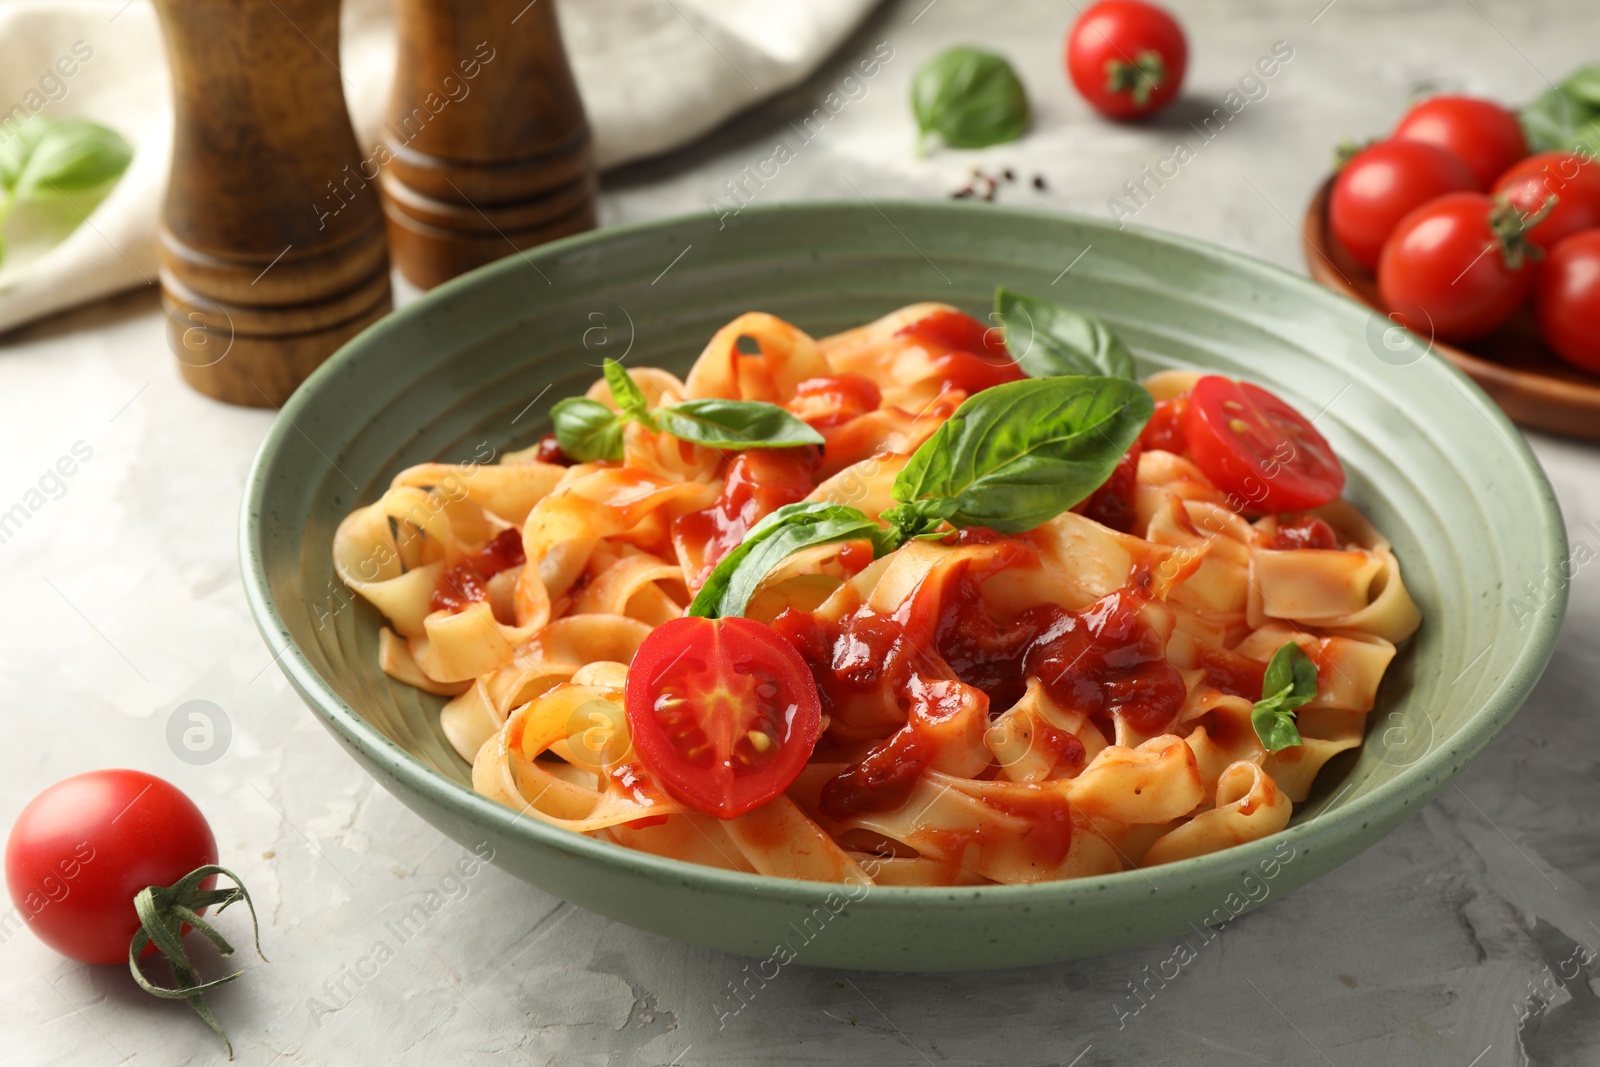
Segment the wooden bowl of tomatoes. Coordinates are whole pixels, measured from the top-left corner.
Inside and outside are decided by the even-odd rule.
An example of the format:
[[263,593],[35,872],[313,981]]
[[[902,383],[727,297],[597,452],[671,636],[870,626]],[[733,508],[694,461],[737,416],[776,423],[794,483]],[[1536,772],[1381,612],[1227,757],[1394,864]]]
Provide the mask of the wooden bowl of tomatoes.
[[1424,343],[1397,329],[1378,341],[1393,351],[1397,365],[1436,351],[1470,376],[1520,425],[1600,441],[1600,161],[1584,143],[1532,153],[1519,115],[1490,101],[1444,96],[1425,100],[1406,114],[1389,139],[1363,147],[1318,189],[1307,210],[1303,231],[1307,267],[1317,282],[1382,312]]

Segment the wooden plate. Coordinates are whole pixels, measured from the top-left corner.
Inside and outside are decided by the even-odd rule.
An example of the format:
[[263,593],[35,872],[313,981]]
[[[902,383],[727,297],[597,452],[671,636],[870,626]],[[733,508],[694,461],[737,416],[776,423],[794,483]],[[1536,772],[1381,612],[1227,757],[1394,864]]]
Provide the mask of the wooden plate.
[[[1430,348],[1451,361],[1489,394],[1514,421],[1523,426],[1600,441],[1600,377],[1588,375],[1560,361],[1543,343],[1528,312],[1524,310],[1498,331],[1472,343],[1470,351],[1433,339]],[[1327,203],[1332,182],[1331,176],[1319,189],[1309,205],[1302,230],[1305,256],[1310,274],[1316,281],[1358,302],[1383,311],[1374,275],[1351,257],[1333,237],[1327,226]]]

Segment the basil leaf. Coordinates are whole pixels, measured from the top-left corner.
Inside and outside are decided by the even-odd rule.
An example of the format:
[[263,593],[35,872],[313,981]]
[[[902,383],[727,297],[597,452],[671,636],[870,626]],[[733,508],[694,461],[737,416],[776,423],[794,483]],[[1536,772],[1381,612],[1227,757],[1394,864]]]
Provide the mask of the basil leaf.
[[1600,108],[1600,64],[1590,64],[1578,69],[1561,81],[1560,87],[1567,95],[1592,108]]
[[19,123],[0,124],[0,188],[9,193],[16,189],[17,183],[30,156],[49,126],[49,121],[35,117]]
[[936,133],[952,148],[979,148],[1018,139],[1028,127],[1029,101],[1019,78],[1003,57],[969,47],[955,47],[929,60],[918,69],[912,81],[912,106],[921,136]]
[[1252,725],[1263,746],[1270,752],[1299,745],[1303,742],[1295,722],[1295,710],[1315,699],[1317,692],[1317,675],[1315,665],[1295,641],[1287,641],[1277,649],[1270,660],[1264,674],[1262,699],[1256,702],[1252,710]]
[[1295,641],[1287,641],[1275,651],[1268,664],[1264,675],[1263,696],[1271,694],[1289,709],[1297,708],[1315,699],[1317,691],[1317,674],[1315,665]]
[[603,373],[615,401],[625,415],[639,420],[655,429],[645,395],[633,380],[628,372],[615,360],[605,359],[603,363]]
[[586,397],[571,397],[555,403],[550,412],[557,441],[565,455],[581,462],[601,460],[620,460],[623,456],[623,434],[628,418],[613,411],[604,404]]
[[710,398],[687,401],[657,409],[653,414],[661,429],[674,437],[719,449],[775,448],[822,444],[824,439],[818,432],[782,407],[764,402]]
[[1276,707],[1259,704],[1252,711],[1251,719],[1254,730],[1263,747],[1270,752],[1301,745],[1303,740],[1295,724],[1293,713]]
[[1005,330],[1006,344],[1012,357],[1030,377],[1039,378],[1057,375],[1101,375],[1132,379],[1135,373],[1132,355],[1111,330],[1098,318],[1000,287],[995,292],[995,310]]
[[746,536],[743,542],[720,560],[688,608],[689,616],[718,617],[743,615],[751,597],[768,574],[793,553],[807,547],[850,540],[870,540],[877,556],[892,548],[890,534],[864,513],[850,506],[823,502],[802,502],[781,507],[758,522]]
[[1078,503],[1104,483],[1154,411],[1153,399],[1141,385],[1121,377],[1043,377],[998,385],[971,396],[913,455],[894,481],[893,497],[904,504],[928,497],[955,501],[945,517],[956,526],[987,526],[1005,534],[1032,529]]
[[1579,69],[1522,108],[1519,115],[1531,149],[1538,151],[1587,149],[1590,153],[1600,154],[1600,63]]
[[13,180],[14,195],[19,199],[45,192],[65,194],[93,189],[121,176],[132,159],[133,149],[120,134],[104,126],[85,119],[46,122],[42,131],[35,135],[31,148]]

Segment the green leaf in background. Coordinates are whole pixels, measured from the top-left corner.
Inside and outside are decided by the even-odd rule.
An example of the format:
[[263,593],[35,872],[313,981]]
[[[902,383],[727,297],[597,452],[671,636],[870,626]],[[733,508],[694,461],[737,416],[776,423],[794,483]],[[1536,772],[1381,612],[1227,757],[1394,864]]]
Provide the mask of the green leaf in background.
[[84,118],[47,123],[42,133],[33,139],[31,149],[15,179],[14,196],[20,199],[46,192],[65,194],[85,191],[105,184],[121,176],[132,159],[133,150],[127,141],[113,130]]
[[49,127],[48,121],[35,118],[19,123],[0,124],[0,190],[9,195],[14,192],[23,169],[38,143]]
[[606,359],[603,363],[603,373],[617,405],[621,408],[624,415],[638,420],[654,428],[650,414],[646,397],[625,369],[616,360]]
[[713,618],[742,615],[760,584],[770,572],[796,551],[817,545],[866,539],[874,545],[874,554],[880,556],[893,547],[892,535],[866,514],[851,506],[824,502],[802,502],[781,507],[758,522],[739,545],[720,560],[688,608],[689,615]]
[[1584,150],[1600,156],[1600,63],[1578,69],[1557,85],[1549,89],[1521,110],[1520,117],[1532,151],[1565,150]]
[[709,398],[688,401],[657,409],[653,414],[663,431],[680,439],[719,449],[775,448],[823,444],[823,436],[782,407],[764,402]]
[[945,517],[955,526],[985,526],[1006,534],[1029,530],[1074,506],[1104,483],[1154,412],[1154,401],[1140,384],[1118,377],[1066,376],[1031,379],[999,385],[972,395],[913,455],[894,481],[893,497],[904,504],[928,497],[955,501]]
[[1256,702],[1252,710],[1252,724],[1259,740],[1267,750],[1272,752],[1302,744],[1302,739],[1295,721],[1295,711],[1317,696],[1317,675],[1315,665],[1295,641],[1287,641],[1277,649],[1268,664],[1264,674],[1262,699]]
[[[134,154],[131,145],[115,131],[86,119],[51,121],[35,115],[19,123],[0,124],[0,227],[18,203],[54,197],[72,203],[75,209],[86,214],[94,205],[83,201],[90,193],[102,197],[125,171]],[[0,260],[4,259],[5,245],[0,239]]]
[[995,293],[995,310],[1005,330],[1006,344],[1013,358],[1031,378],[1039,378],[1061,375],[1101,375],[1132,379],[1135,373],[1132,355],[1111,330],[1097,318],[998,286]]
[[623,457],[623,434],[628,419],[599,402],[585,397],[570,397],[555,404],[550,411],[555,435],[563,453],[577,461],[618,460]]
[[922,140],[930,133],[937,133],[948,146],[962,149],[979,148],[1015,140],[1025,132],[1029,118],[1029,103],[1025,89],[1008,62],[998,55],[965,46],[951,49],[927,61],[917,71],[912,80],[912,106]]
[[1568,95],[1593,108],[1600,108],[1600,64],[1590,64],[1575,71],[1561,82],[1560,86]]

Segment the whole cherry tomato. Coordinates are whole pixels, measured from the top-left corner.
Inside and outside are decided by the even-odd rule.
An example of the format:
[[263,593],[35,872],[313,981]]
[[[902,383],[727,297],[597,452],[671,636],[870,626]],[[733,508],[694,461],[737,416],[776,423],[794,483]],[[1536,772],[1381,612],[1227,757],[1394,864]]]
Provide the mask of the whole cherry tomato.
[[1069,33],[1065,48],[1065,63],[1070,79],[1089,104],[1109,118],[1124,120],[1151,114],[1168,104],[1179,92],[1187,66],[1187,43],[1177,20],[1161,7],[1138,0],[1102,0],[1085,9]]
[[1555,245],[1540,271],[1535,294],[1535,315],[1542,335],[1559,356],[1580,369],[1600,374],[1600,229],[1589,229],[1567,237]]
[[1333,185],[1329,202],[1329,224],[1336,239],[1355,259],[1370,270],[1377,267],[1383,245],[1402,218],[1425,203],[1447,193],[1482,190],[1469,167],[1450,152],[1434,145],[1418,141],[1392,140],[1369,146],[1356,154],[1341,169]]
[[61,954],[92,964],[126,964],[132,938],[141,925],[133,898],[146,887],[171,885],[196,868],[217,863],[216,843],[203,815],[187,796],[164,780],[138,771],[107,769],[73,776],[43,791],[26,806],[13,825],[6,848],[6,878],[11,897],[34,934]]
[[1490,189],[1505,170],[1529,153],[1524,132],[1516,114],[1494,102],[1465,96],[1441,95],[1420,102],[1404,115],[1392,134],[1392,139],[1422,141],[1443,148],[1463,160],[1478,180],[1481,189]]
[[1592,156],[1560,151],[1533,154],[1508,169],[1495,184],[1493,193],[1507,198],[1526,217],[1537,217],[1540,211],[1546,212],[1527,232],[1528,241],[1547,251],[1571,233],[1600,226],[1600,163]]
[[1395,318],[1416,334],[1452,341],[1468,341],[1492,331],[1505,322],[1525,300],[1532,283],[1532,265],[1520,215],[1515,208],[1478,193],[1453,193],[1429,202],[1405,216],[1384,247],[1378,269],[1378,285],[1385,305]]

